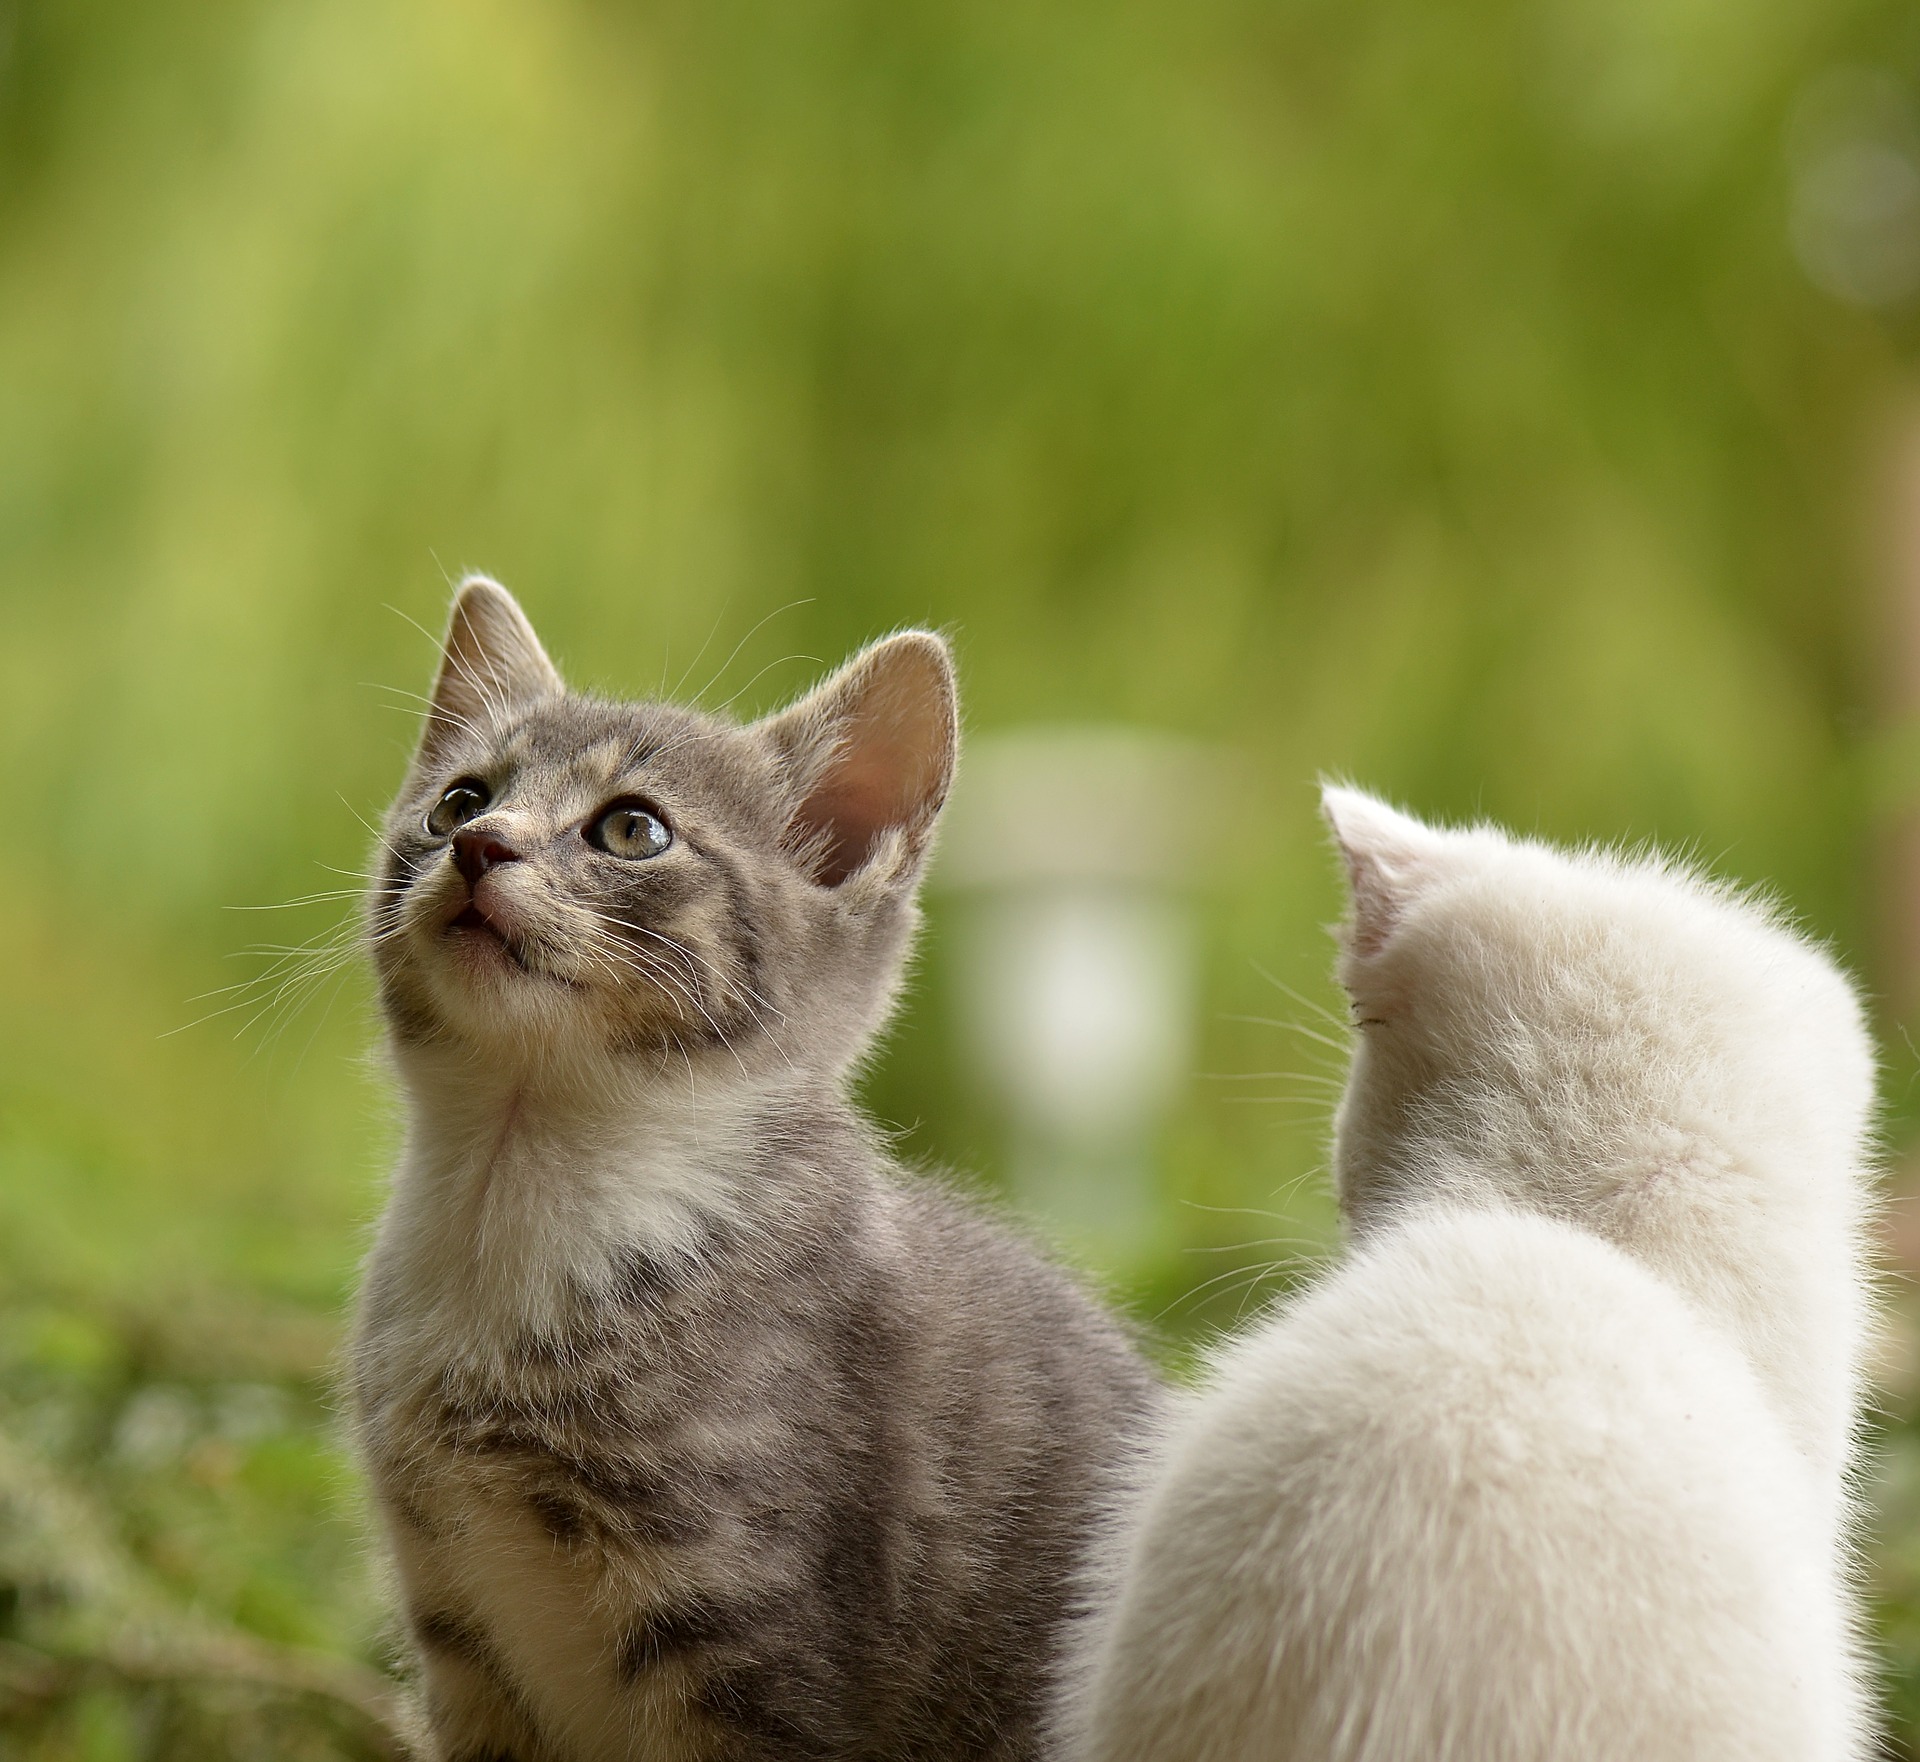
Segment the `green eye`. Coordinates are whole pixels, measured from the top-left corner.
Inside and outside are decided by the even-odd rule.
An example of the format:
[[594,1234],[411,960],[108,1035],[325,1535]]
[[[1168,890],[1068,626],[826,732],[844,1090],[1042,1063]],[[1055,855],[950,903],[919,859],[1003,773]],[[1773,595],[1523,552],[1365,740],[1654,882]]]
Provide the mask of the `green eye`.
[[424,823],[426,832],[435,838],[446,838],[460,826],[482,812],[490,802],[490,793],[485,783],[473,778],[466,778],[450,785],[427,815]]
[[588,841],[612,855],[633,859],[651,858],[664,852],[672,843],[672,833],[662,819],[647,807],[636,802],[621,802],[609,807],[587,830]]

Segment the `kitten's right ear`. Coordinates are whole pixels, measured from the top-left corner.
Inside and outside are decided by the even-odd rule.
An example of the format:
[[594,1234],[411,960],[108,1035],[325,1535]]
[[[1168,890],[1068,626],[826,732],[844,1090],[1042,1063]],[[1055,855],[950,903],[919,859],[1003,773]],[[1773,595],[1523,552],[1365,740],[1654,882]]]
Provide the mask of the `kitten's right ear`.
[[917,875],[952,780],[958,740],[957,701],[951,653],[942,637],[926,631],[906,631],[873,643],[802,700],[756,725],[797,786],[789,837],[822,886],[836,887],[871,868],[873,879],[892,884]]
[[463,579],[455,594],[416,763],[430,763],[467,731],[484,732],[530,705],[561,694],[565,686],[517,602],[503,586],[485,576],[470,575]]
[[1329,784],[1322,787],[1322,809],[1346,867],[1352,908],[1345,939],[1350,952],[1363,956],[1374,954],[1386,943],[1412,895],[1417,892],[1443,842],[1441,833],[1364,792]]

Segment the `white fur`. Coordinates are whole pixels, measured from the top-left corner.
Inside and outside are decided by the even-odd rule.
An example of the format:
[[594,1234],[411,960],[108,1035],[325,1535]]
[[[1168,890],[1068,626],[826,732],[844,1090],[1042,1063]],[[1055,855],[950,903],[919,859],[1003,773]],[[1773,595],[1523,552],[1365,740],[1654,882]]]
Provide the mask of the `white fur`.
[[633,1252],[664,1256],[693,1251],[715,1222],[739,1222],[743,1209],[735,1185],[763,1087],[727,1067],[593,1073],[601,1080],[559,1086],[530,1071],[502,1092],[498,1077],[456,1054],[412,1051],[400,1058],[410,1094],[409,1133],[368,1267],[371,1310],[362,1324],[382,1345],[378,1359],[395,1385],[450,1364],[507,1365],[527,1339],[558,1335],[582,1305],[602,1295]]
[[1827,959],[1765,910],[1662,862],[1556,852],[1488,830],[1438,832],[1348,790],[1327,795],[1355,898],[1341,971],[1363,1028],[1336,1128],[1336,1174],[1355,1249],[1341,1268],[1219,1354],[1186,1419],[1168,1439],[1106,1568],[1114,1592],[1091,1634],[1065,1723],[1075,1762],[1735,1762],[1843,1762],[1871,1745],[1846,1558],[1847,1488],[1869,1303],[1862,1256],[1871,1057],[1853,992]]

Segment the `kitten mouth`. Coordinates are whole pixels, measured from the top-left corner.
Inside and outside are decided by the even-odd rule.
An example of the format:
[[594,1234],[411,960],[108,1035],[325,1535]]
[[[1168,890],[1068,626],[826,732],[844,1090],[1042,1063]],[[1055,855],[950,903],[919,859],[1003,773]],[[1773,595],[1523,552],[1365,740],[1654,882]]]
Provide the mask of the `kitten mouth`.
[[527,951],[511,931],[489,915],[477,902],[471,902],[445,923],[443,933],[473,947],[489,947],[519,972],[533,978],[547,980],[571,989],[578,989],[577,983],[563,975],[534,964]]
[[523,972],[533,972],[527,960],[508,933],[492,919],[475,903],[470,903],[449,921],[445,927],[448,934],[459,933],[488,941]]

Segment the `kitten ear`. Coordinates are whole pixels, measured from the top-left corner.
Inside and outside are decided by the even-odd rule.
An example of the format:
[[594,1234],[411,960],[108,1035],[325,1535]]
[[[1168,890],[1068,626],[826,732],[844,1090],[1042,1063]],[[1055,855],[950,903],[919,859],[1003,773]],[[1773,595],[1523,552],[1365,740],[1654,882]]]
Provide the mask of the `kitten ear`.
[[875,642],[797,703],[757,725],[796,780],[798,799],[787,834],[793,847],[805,853],[821,886],[836,887],[886,852],[893,874],[909,873],[923,856],[952,779],[958,737],[956,691],[950,650],[942,638],[927,631],[909,631]]
[[447,748],[463,730],[485,730],[520,709],[564,692],[564,684],[515,599],[503,586],[483,575],[468,575],[456,590],[419,751],[424,760]]
[[1374,954],[1387,942],[1408,901],[1418,889],[1443,841],[1441,835],[1425,824],[1360,791],[1333,785],[1322,785],[1322,809],[1346,866],[1353,912],[1345,937],[1349,951],[1362,956]]

